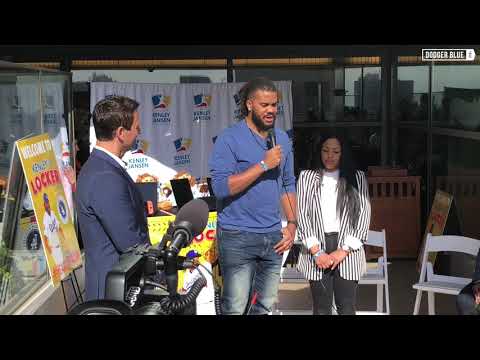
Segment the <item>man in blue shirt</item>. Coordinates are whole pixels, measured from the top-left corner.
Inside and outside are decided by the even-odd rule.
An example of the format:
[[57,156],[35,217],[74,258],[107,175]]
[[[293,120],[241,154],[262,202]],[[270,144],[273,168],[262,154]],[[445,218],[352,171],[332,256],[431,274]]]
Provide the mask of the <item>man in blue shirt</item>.
[[[222,308],[223,314],[267,314],[276,300],[282,260],[282,253],[292,247],[296,228],[296,200],[292,145],[286,133],[280,129],[274,127],[277,112],[278,94],[273,82],[264,78],[257,78],[246,84],[240,92],[241,99],[240,110],[245,118],[234,125],[226,129],[217,138],[209,162],[213,190],[217,200],[217,236],[220,265],[223,277]],[[271,148],[268,143],[268,131],[273,128],[277,145]],[[280,207],[288,220],[287,227],[282,229]],[[252,308],[247,308],[251,296],[256,299]]]

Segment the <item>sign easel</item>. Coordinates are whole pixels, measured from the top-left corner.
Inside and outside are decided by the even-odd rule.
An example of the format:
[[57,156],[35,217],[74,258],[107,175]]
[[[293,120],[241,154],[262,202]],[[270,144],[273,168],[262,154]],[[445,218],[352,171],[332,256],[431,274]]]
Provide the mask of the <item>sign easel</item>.
[[[80,265],[80,267],[73,269],[71,273],[65,278],[61,280],[61,284],[62,290],[65,306],[67,312],[74,306],[83,303],[83,298],[81,294],[81,289],[78,283],[78,280],[75,271],[82,267]],[[63,282],[70,281],[75,297],[75,301],[69,308],[65,292],[64,284],[65,283]]]
[[[454,203],[453,195],[437,189],[434,199],[427,223],[425,231],[417,258],[417,271],[420,271],[427,233],[430,233],[435,236],[442,235],[445,229],[451,208]],[[434,265],[438,253],[429,253],[428,261]]]

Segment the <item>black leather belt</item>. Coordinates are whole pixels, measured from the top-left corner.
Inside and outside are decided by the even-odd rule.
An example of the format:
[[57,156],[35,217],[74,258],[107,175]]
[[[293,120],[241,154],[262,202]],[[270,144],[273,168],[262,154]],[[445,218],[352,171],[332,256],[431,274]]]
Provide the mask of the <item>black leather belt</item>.
[[327,236],[331,236],[338,235],[338,232],[331,232],[329,233],[324,233],[326,237]]

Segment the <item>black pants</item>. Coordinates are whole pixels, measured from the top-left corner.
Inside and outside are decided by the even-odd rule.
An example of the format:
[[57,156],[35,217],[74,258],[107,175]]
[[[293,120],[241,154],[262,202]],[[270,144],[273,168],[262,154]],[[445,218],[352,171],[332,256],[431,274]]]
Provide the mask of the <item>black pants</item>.
[[[338,265],[333,271],[329,269],[324,270],[323,276],[320,281],[310,281],[310,286],[312,294],[313,304],[313,315],[332,315],[332,307],[333,297],[334,295],[336,308],[339,315],[355,315],[356,307],[356,292],[358,285],[358,281],[350,280],[346,280],[340,277]],[[326,246],[326,253],[330,253],[336,250],[338,246],[338,233],[332,233],[325,236]]]
[[458,295],[456,300],[457,310],[460,315],[471,315],[478,314],[476,309],[476,305],[473,293],[472,283],[470,283],[462,289],[462,290]]

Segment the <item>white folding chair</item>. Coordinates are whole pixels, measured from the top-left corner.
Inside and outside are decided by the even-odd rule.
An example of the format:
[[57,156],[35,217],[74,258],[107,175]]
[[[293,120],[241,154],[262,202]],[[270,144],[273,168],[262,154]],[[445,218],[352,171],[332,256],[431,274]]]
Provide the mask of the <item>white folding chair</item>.
[[383,256],[379,257],[375,267],[373,268],[367,268],[366,272],[359,281],[359,285],[368,284],[377,284],[377,313],[384,313],[383,298],[383,289],[385,288],[386,311],[385,314],[390,314],[389,289],[388,280],[386,239],[385,232],[385,228],[381,231],[375,231],[369,230],[368,238],[365,244],[366,245],[383,248]]
[[412,286],[417,292],[414,310],[414,315],[418,315],[420,306],[422,293],[425,290],[428,294],[428,315],[435,315],[435,302],[434,293],[440,293],[452,295],[457,295],[472,279],[468,278],[440,275],[434,274],[432,263],[428,261],[428,254],[432,252],[447,251],[464,253],[476,256],[480,247],[480,240],[470,238],[466,237],[449,235],[433,236],[429,233],[427,235],[419,282]]

